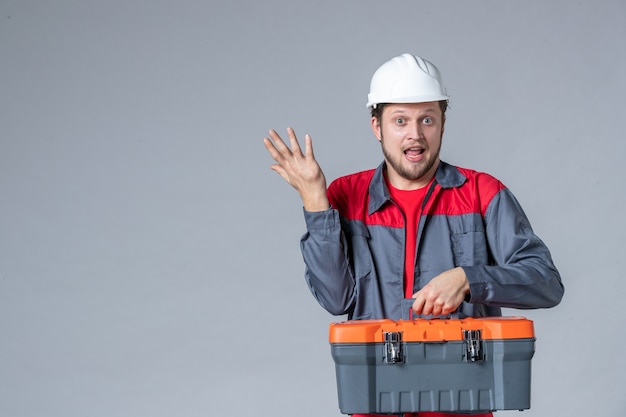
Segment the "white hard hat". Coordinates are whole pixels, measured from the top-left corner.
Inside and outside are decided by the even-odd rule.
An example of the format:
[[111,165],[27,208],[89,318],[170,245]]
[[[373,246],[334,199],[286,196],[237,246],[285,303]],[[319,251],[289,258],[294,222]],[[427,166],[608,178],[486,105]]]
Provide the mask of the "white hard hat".
[[378,68],[372,78],[368,98],[367,107],[371,109],[382,103],[418,103],[445,100],[450,99],[443,85],[441,76],[437,68],[430,62],[420,57],[405,53],[388,61]]

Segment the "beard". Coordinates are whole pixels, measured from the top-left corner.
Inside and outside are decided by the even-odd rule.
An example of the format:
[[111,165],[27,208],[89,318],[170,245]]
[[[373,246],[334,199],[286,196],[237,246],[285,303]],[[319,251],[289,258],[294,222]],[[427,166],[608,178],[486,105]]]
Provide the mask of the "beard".
[[[388,165],[401,177],[408,180],[413,181],[421,179],[430,172],[434,165],[438,162],[441,146],[441,142],[439,142],[438,146],[430,156],[417,163],[409,163],[402,158],[402,154],[395,158],[386,148],[384,138],[381,131],[381,145],[384,157]],[[422,143],[419,144],[425,147],[425,151],[431,149]]]

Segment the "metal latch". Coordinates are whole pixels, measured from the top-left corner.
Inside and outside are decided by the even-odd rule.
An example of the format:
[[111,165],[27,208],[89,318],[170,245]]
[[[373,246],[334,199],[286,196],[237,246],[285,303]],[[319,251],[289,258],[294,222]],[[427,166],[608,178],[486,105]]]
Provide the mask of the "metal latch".
[[402,332],[384,332],[385,350],[385,363],[400,363],[404,362],[404,357],[402,347]]
[[482,346],[481,330],[463,330],[463,336],[465,344],[465,361],[469,362],[484,361],[484,354]]

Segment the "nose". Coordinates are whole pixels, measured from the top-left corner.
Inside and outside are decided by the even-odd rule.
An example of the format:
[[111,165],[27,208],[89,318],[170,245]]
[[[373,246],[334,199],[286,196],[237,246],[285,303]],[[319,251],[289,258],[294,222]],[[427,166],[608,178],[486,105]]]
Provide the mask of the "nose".
[[424,138],[423,137],[423,128],[419,121],[415,121],[415,122],[409,124],[408,127],[408,131],[409,139],[413,139],[415,140]]

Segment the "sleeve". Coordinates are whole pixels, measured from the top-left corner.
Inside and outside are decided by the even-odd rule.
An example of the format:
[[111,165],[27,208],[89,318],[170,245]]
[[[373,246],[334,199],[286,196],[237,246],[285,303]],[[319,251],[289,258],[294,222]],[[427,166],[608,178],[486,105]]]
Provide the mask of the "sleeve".
[[304,212],[307,231],[301,240],[301,250],[306,267],[305,278],[310,290],[321,306],[334,315],[341,315],[346,314],[353,308],[355,281],[349,261],[346,239],[342,231],[339,212],[332,208],[322,212]]
[[470,285],[470,302],[502,307],[523,309],[546,308],[553,307],[560,303],[564,293],[564,289],[560,275],[545,244],[533,231],[527,217],[516,199],[508,189],[504,188],[497,193],[489,203],[484,217],[488,244],[492,260],[492,265],[463,266]]

